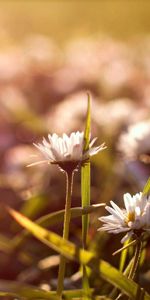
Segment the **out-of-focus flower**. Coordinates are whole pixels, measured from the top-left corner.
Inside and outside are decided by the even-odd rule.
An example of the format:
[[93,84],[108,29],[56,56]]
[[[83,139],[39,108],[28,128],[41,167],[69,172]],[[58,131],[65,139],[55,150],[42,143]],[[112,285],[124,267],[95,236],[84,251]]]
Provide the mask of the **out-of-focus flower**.
[[146,121],[140,122],[136,124],[129,127],[128,132],[121,135],[120,140],[118,144],[118,149],[124,154],[127,159],[131,159],[133,160],[138,159],[142,159],[143,155],[148,154],[149,156],[150,150],[150,121],[148,120]]
[[13,50],[8,52],[2,53],[4,52],[0,52],[0,82],[3,83],[13,83],[15,82],[23,76],[25,76],[27,71],[25,62],[23,61],[23,57],[20,52],[19,49],[11,49]]
[[135,106],[130,99],[126,98],[121,98],[123,99],[115,99],[106,103],[103,100],[93,111],[93,117],[96,123],[108,134],[114,135],[120,129],[124,126],[126,126],[132,122],[132,118],[129,118],[129,116],[133,116],[136,108]]
[[12,116],[10,115],[16,116],[20,114],[20,115],[27,111],[31,110],[28,105],[27,100],[23,93],[20,89],[15,87],[16,86],[10,86],[10,85],[0,90],[0,97],[1,105],[1,109],[5,115]]
[[24,41],[22,49],[23,55],[28,66],[30,71],[37,70],[45,71],[50,70],[58,66],[61,61],[62,57],[61,51],[59,51],[59,49],[53,41],[45,36],[41,35],[32,35],[28,37],[24,40]]
[[[83,128],[85,122],[85,118],[83,116],[83,112],[86,108],[85,103],[85,101],[81,101],[81,99],[85,99],[86,101],[85,95],[86,97],[86,91],[82,91],[84,92],[78,92],[68,96],[68,97],[59,103],[54,107],[52,107],[52,110],[48,112],[44,119],[44,121],[46,125],[47,130],[50,128],[54,129],[55,127],[56,132],[61,135],[65,131],[68,135],[69,133],[70,132],[77,131],[78,128]],[[94,99],[94,97],[92,94],[92,116],[96,108],[97,109],[98,109],[98,105]]]
[[123,238],[121,241],[122,243],[126,241],[128,239],[134,234],[138,235],[139,234],[140,234],[144,231],[150,231],[150,197],[148,197],[144,196],[141,192],[132,196],[128,193],[124,194],[124,201],[125,209],[121,209],[112,201],[110,201],[112,207],[108,206],[105,207],[106,209],[110,214],[111,215],[100,217],[99,220],[105,223],[103,225],[99,230],[100,231],[106,231],[110,233],[114,233],[115,234],[123,232],[127,232],[127,233]]
[[[70,163],[72,164],[73,169],[75,169],[80,162],[86,161],[89,157],[94,155],[96,154],[100,151],[106,148],[104,144],[100,145],[101,146],[93,147],[93,146],[96,140],[96,138],[93,139],[90,143],[89,148],[87,151],[83,152],[84,144],[84,132],[78,132],[80,131],[76,132],[72,132],[70,136],[69,136],[64,133],[62,137],[60,137],[56,134],[50,135],[49,133],[48,138],[48,142],[44,137],[42,144],[34,144],[43,154],[46,160],[40,162],[46,162],[54,163],[58,164],[63,170],[69,162]],[[34,165],[36,163],[34,163],[30,165]]]
[[[17,191],[18,192],[22,191],[26,191],[28,189],[32,190],[30,189],[37,191],[35,192],[41,191],[41,187],[43,186],[43,171],[44,171],[46,166],[42,165],[40,165],[40,172],[34,172],[34,170],[26,168],[27,163],[35,161],[37,156],[37,152],[35,148],[34,152],[32,147],[27,145],[20,145],[22,144],[15,146],[6,151],[3,160],[4,164],[3,168],[3,172],[0,175],[1,186],[8,186]],[[45,187],[48,183],[51,175],[50,173],[48,178],[48,175],[45,182],[44,183]],[[31,155],[32,152],[32,157]]]
[[[102,130],[101,132],[105,133],[110,136],[113,136],[121,132],[122,128],[126,128],[130,125],[134,124],[148,117],[148,109],[145,109],[141,103],[141,107],[128,98],[120,98],[111,100],[107,102],[102,99],[97,98],[93,93],[92,95],[92,120],[95,136]],[[44,122],[47,129],[51,128],[56,130],[60,135],[65,131],[67,134],[70,128],[71,131],[75,131],[79,128],[83,128],[84,125],[83,110],[85,110],[85,102],[80,100],[85,98],[86,91],[84,90],[81,92],[77,92],[70,95],[56,105],[52,107],[52,109],[48,111],[44,117]]]

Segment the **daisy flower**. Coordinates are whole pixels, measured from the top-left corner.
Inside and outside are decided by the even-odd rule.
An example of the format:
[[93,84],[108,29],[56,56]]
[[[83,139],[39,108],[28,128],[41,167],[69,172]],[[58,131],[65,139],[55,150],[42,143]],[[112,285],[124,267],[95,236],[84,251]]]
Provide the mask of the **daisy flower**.
[[124,203],[125,209],[121,209],[112,201],[110,201],[112,207],[108,206],[104,208],[111,214],[107,216],[103,216],[98,219],[104,223],[102,227],[97,230],[102,231],[106,231],[110,233],[114,233],[115,234],[123,232],[127,232],[127,233],[123,238],[121,241],[123,243],[128,239],[134,234],[139,235],[143,232],[146,231],[150,231],[150,196],[148,197],[140,192],[132,196],[128,193],[124,194]]
[[139,122],[133,125],[129,126],[128,130],[127,132],[122,134],[119,141],[118,146],[118,150],[124,155],[126,159],[134,160],[138,159],[142,160],[144,157],[144,156],[148,158],[149,157],[150,147],[150,120],[146,120],[146,121]]
[[97,147],[93,146],[97,138],[95,138],[90,142],[88,151],[83,152],[84,146],[84,132],[80,132],[78,131],[76,132],[72,132],[70,136],[69,136],[64,133],[61,138],[56,134],[55,133],[52,135],[48,134],[48,142],[44,137],[42,143],[34,144],[34,145],[43,155],[45,159],[44,161],[40,161],[29,165],[29,166],[45,162],[57,164],[64,170],[69,167],[73,169],[75,169],[78,165],[78,164],[83,162],[89,159],[89,157],[94,155],[103,150],[107,147],[105,147],[104,143]]

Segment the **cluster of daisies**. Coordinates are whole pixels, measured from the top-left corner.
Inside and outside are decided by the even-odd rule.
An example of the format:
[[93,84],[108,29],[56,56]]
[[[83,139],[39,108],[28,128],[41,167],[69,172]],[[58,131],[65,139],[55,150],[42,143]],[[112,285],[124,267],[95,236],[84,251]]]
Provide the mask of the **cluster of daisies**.
[[[98,230],[117,234],[118,233],[124,232],[126,233],[121,242],[123,243],[133,235],[137,235],[137,236],[146,231],[150,231],[150,197],[141,193],[138,193],[132,196],[127,192],[124,196],[124,204],[125,208],[122,209],[112,201],[110,201],[112,207],[108,206],[105,207],[109,214],[108,216],[104,216],[98,219],[105,224]],[[95,137],[90,143],[88,150],[84,151],[84,145],[85,141],[83,132],[74,132],[69,136],[65,134],[61,138],[56,134],[48,135],[48,142],[44,137],[42,143],[34,144],[37,149],[42,153],[45,159],[34,164],[46,162],[57,164],[66,171],[69,166],[73,165],[75,170],[78,165],[87,160],[92,156],[105,149],[106,147],[104,143],[99,146],[94,146],[96,139]]]

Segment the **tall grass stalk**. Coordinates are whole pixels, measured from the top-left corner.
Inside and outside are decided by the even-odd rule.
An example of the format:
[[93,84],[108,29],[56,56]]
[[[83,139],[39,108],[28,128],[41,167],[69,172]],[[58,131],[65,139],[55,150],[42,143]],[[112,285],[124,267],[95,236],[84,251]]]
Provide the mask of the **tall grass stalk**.
[[[74,172],[72,171],[67,171],[65,172],[66,176],[66,197],[65,212],[64,216],[63,235],[63,239],[68,240],[69,233],[69,229],[71,214],[70,207],[71,209],[71,198],[72,194],[73,180]],[[59,296],[59,299],[62,299],[62,294],[64,283],[65,269],[66,263],[66,259],[62,254],[60,257],[60,261],[58,277],[57,295]]]

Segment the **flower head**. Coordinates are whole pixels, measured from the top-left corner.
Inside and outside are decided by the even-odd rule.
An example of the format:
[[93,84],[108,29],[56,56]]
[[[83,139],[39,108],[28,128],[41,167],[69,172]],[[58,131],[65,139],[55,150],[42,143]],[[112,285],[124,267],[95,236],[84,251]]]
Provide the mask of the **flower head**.
[[124,201],[125,209],[121,209],[112,201],[110,201],[112,207],[108,206],[105,207],[106,209],[110,214],[110,215],[99,218],[100,221],[104,222],[103,226],[98,230],[102,231],[106,231],[110,233],[115,233],[115,234],[123,232],[127,232],[127,233],[121,241],[122,243],[124,242],[134,234],[140,234],[144,231],[150,231],[150,197],[147,198],[147,197],[140,192],[132,196],[128,193],[124,194]]
[[140,122],[130,126],[129,127],[127,132],[122,134],[120,138],[118,146],[118,150],[124,155],[126,159],[130,160],[134,160],[138,159],[142,160],[142,158],[144,158],[145,153],[147,157],[147,155],[150,151],[150,121],[148,120]]
[[72,132],[70,136],[69,136],[64,133],[62,137],[60,137],[56,134],[50,135],[49,133],[48,138],[48,142],[44,137],[42,143],[36,144],[33,145],[41,151],[45,158],[44,162],[54,163],[59,165],[64,171],[68,166],[74,169],[78,166],[78,164],[83,162],[87,160],[90,156],[92,156],[96,154],[100,151],[106,148],[104,144],[100,145],[101,146],[93,147],[93,146],[96,140],[96,138],[95,138],[91,141],[89,145],[89,149],[87,151],[83,152],[84,146],[84,133],[82,132]]

